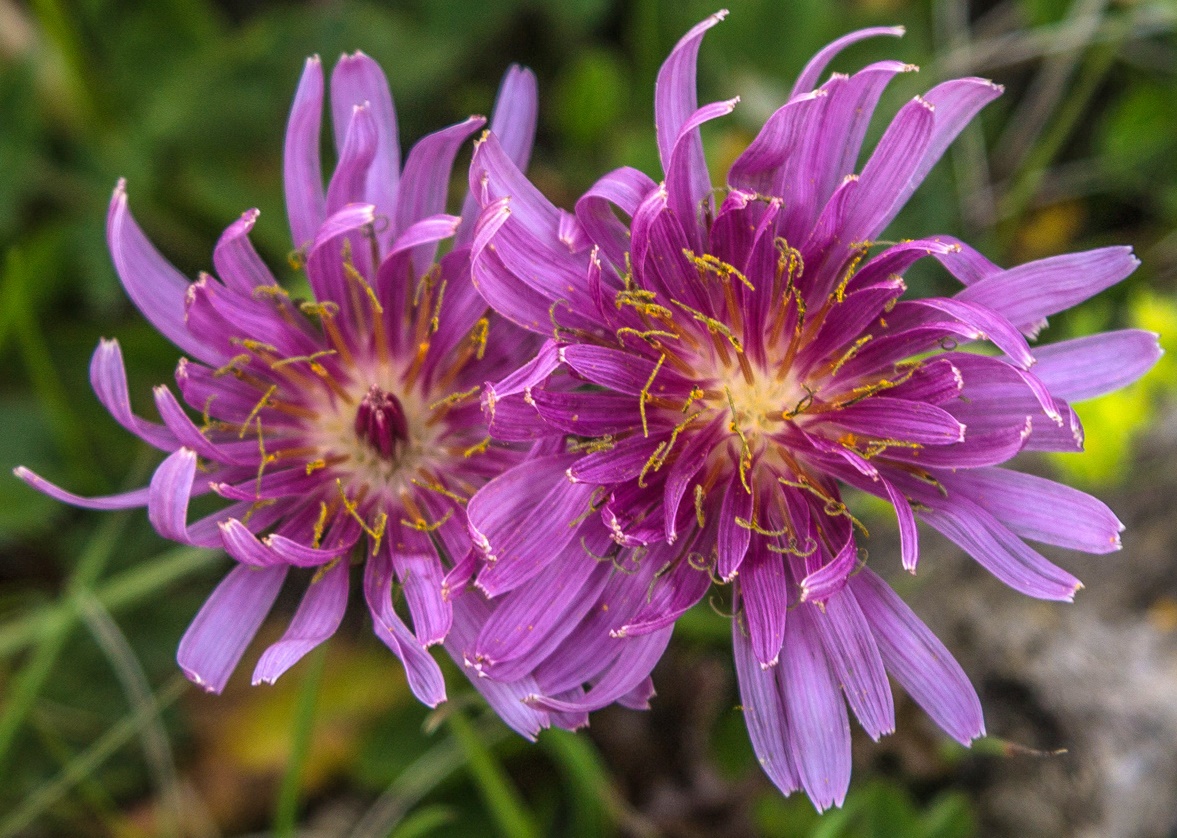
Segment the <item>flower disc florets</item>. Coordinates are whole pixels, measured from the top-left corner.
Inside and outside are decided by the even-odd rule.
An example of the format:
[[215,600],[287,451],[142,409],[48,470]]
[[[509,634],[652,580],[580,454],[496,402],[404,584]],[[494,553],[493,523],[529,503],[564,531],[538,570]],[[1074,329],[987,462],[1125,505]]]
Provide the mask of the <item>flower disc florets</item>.
[[[1078,451],[1082,428],[1068,402],[1116,389],[1146,371],[1159,354],[1154,335],[1128,330],[1029,349],[1046,318],[1124,279],[1138,264],[1128,248],[1108,248],[1046,259],[1005,271],[949,236],[883,243],[879,237],[959,131],[1002,89],[976,77],[944,82],[902,107],[859,172],[855,170],[868,123],[886,83],[911,66],[888,60],[817,84],[829,61],[849,43],[900,29],[865,29],[832,43],[807,64],[788,99],[733,164],[722,187],[713,188],[704,159],[699,126],[732,111],[737,100],[697,106],[694,63],[704,33],[725,16],[722,12],[689,31],[662,66],[654,95],[663,182],[632,169],[620,169],[599,180],[567,213],[551,205],[510,163],[493,135],[476,148],[470,185],[482,208],[472,254],[474,282],[494,309],[549,341],[534,362],[484,391],[492,435],[504,439],[546,439],[551,456],[511,470],[475,494],[468,511],[474,542],[491,561],[477,583],[495,597],[536,600],[552,569],[517,532],[502,488],[528,482],[521,504],[544,498],[547,539],[563,542],[597,522],[613,543],[608,550],[583,542],[605,566],[628,613],[610,626],[608,641],[550,635],[530,657],[540,693],[527,701],[554,714],[586,707],[544,690],[599,682],[591,662],[607,653],[627,660],[631,685],[650,671],[669,627],[717,582],[730,591],[736,664],[748,727],[762,765],[782,791],[803,788],[820,808],[842,802],[850,773],[848,706],[875,739],[895,728],[889,673],[955,738],[967,743],[984,729],[977,696],[951,655],[863,561],[864,529],[842,498],[847,486],[890,502],[898,519],[902,566],[914,572],[918,560],[916,513],[1015,589],[1040,598],[1070,600],[1080,583],[1023,542],[1028,539],[1099,553],[1118,549],[1120,524],[1102,502],[1064,486],[998,466],[1024,450]],[[930,255],[967,287],[951,298],[903,299],[907,268]],[[499,654],[500,624],[473,640],[466,658],[476,661]],[[595,620],[599,601],[580,610],[563,606],[561,626],[582,613]]]
[[[90,374],[97,395],[120,423],[169,455],[145,489],[110,498],[79,499],[21,468],[17,474],[58,499],[93,508],[144,506],[159,534],[183,543],[224,549],[239,563],[213,593],[182,639],[177,659],[189,677],[209,690],[220,691],[271,607],[291,566],[315,569],[306,593],[286,635],[262,654],[253,681],[272,681],[338,628],[347,604],[351,565],[363,564],[364,594],[378,634],[404,662],[411,689],[432,706],[446,696],[440,669],[425,648],[445,639],[454,618],[450,593],[464,588],[475,563],[465,527],[465,505],[478,487],[524,455],[519,447],[490,444],[476,399],[482,381],[503,376],[527,359],[536,342],[488,311],[469,281],[471,224],[443,211],[452,164],[462,144],[487,121],[477,116],[423,138],[401,166],[392,98],[382,71],[360,53],[342,57],[331,76],[331,100],[338,164],[325,190],[319,165],[324,79],[318,58],[309,59],[294,100],[286,138],[285,182],[295,270],[304,271],[313,299],[299,302],[277,283],[248,240],[258,212],[250,211],[225,231],[212,255],[216,273],[190,283],[155,250],[130,215],[122,182],[115,191],[108,220],[108,239],[117,271],[130,297],[156,327],[191,357],[181,360],[175,377],[189,413],[166,386],[154,390],[162,425],[132,415],[119,344],[103,340],[94,356]],[[536,94],[533,75],[516,67],[507,72],[492,121],[517,165],[525,167],[535,130]],[[212,490],[230,504],[193,524],[188,522],[189,498]],[[411,631],[393,606],[394,584],[412,623]]]

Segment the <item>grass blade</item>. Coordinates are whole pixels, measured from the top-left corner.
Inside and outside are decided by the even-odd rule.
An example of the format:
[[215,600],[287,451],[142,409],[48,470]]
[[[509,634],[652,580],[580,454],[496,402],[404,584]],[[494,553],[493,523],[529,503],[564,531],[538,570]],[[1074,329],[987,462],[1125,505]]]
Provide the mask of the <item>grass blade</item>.
[[315,715],[325,662],[326,644],[322,644],[310,654],[310,665],[305,674],[295,712],[291,741],[291,755],[280,786],[274,817],[273,834],[279,838],[292,838],[295,834],[300,788],[303,770],[310,749]]

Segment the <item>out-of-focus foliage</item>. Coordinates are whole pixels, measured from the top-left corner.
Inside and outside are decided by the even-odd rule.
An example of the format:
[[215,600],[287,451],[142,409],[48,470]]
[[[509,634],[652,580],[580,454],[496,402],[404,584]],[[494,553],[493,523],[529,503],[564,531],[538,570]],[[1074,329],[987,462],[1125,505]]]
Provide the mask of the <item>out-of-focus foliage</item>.
[[[803,798],[781,799],[761,776],[748,744],[730,670],[727,621],[704,609],[683,621],[675,656],[655,673],[660,695],[651,714],[599,713],[592,737],[549,732],[529,747],[489,717],[451,668],[452,705],[431,716],[409,699],[398,667],[356,613],[332,643],[319,678],[313,662],[302,662],[274,688],[249,688],[244,665],[222,698],[184,690],[173,660],[176,643],[226,561],[161,543],[140,514],[102,517],[70,510],[7,478],[0,481],[0,777],[0,835],[179,835],[216,835],[302,823],[333,835],[464,835],[526,831],[557,835],[967,836],[974,833],[969,766],[991,756],[944,756],[916,713],[905,713],[893,746],[855,743],[862,764],[844,810],[819,818]],[[542,126],[531,174],[553,199],[566,207],[600,174],[623,163],[658,173],[651,114],[655,72],[677,37],[717,7],[709,0],[545,0],[368,2],[0,0],[0,464],[23,463],[83,493],[107,492],[142,483],[154,462],[105,414],[88,390],[87,360],[99,336],[118,337],[128,360],[133,404],[151,416],[150,386],[170,380],[177,353],[137,315],[118,287],[102,236],[106,205],[117,178],[126,176],[133,211],[164,253],[191,276],[211,268],[211,248],[221,230],[249,207],[263,210],[254,239],[269,264],[291,281],[280,177],[285,116],[304,57],[363,49],[390,74],[404,148],[427,131],[487,109],[507,63],[526,62],[540,77]],[[1129,282],[1052,324],[1045,339],[1127,324],[1161,331],[1171,354],[1136,387],[1078,408],[1088,426],[1089,454],[1059,458],[1058,467],[1093,484],[1122,479],[1132,443],[1173,406],[1177,325],[1177,9],[1167,0],[791,0],[737,0],[701,49],[700,82],[706,99],[743,97],[732,118],[708,126],[707,146],[720,173],[785,97],[799,68],[820,45],[856,26],[903,23],[908,36],[859,44],[834,64],[845,70],[888,56],[924,67],[897,80],[879,114],[950,75],[984,75],[1005,84],[1008,92],[961,138],[894,225],[898,236],[958,233],[1003,264],[1118,242],[1134,244],[1145,264]],[[943,274],[930,269],[911,272],[916,291],[948,288]],[[268,632],[279,632],[294,603],[283,598]]]

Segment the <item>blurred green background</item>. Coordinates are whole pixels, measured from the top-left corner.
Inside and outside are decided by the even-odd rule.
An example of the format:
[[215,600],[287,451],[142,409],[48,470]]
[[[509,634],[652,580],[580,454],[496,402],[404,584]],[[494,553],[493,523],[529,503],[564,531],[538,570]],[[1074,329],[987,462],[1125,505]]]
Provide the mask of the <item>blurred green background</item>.
[[[396,663],[354,613],[326,652],[305,660],[273,688],[250,689],[244,664],[222,698],[186,687],[172,656],[185,626],[229,562],[222,556],[177,548],[156,538],[142,514],[98,515],[71,510],[6,477],[0,489],[0,835],[296,835],[672,835],[969,836],[977,830],[970,791],[978,760],[1002,758],[1000,742],[965,751],[928,735],[914,713],[904,711],[898,740],[920,758],[895,759],[883,748],[856,741],[857,770],[846,809],[819,819],[804,798],[781,799],[758,771],[738,712],[726,621],[704,608],[688,616],[655,679],[662,695],[650,714],[598,713],[591,736],[550,732],[530,747],[495,722],[451,669],[451,705],[431,715],[411,701]],[[545,0],[358,2],[0,0],[0,466],[25,465],[84,494],[142,486],[156,460],[107,417],[89,390],[86,365],[99,336],[118,337],[128,360],[132,402],[150,416],[150,386],[171,380],[177,353],[142,320],[121,291],[106,252],[103,219],[116,178],[127,177],[132,210],[161,250],[189,276],[210,267],[218,233],[248,207],[262,209],[254,241],[273,268],[284,271],[289,242],[281,195],[281,149],[287,111],[304,57],[362,49],[384,65],[396,100],[403,149],[430,130],[488,110],[501,73],[512,60],[532,66],[540,80],[541,118],[532,178],[562,207],[611,167],[627,164],[658,174],[651,96],[657,68],[680,34],[717,7],[697,0]],[[959,140],[893,227],[896,237],[957,233],[1003,264],[1112,243],[1131,243],[1145,263],[1129,281],[1055,322],[1046,339],[1127,324],[1161,331],[1170,353],[1146,380],[1082,408],[1090,451],[1055,463],[1072,481],[1101,489],[1124,479],[1133,443],[1173,400],[1177,296],[1177,3],[1094,0],[986,0],[970,4],[937,0],[733,0],[729,19],[706,36],[700,59],[701,99],[743,97],[734,116],[708,126],[707,146],[717,173],[748,143],[815,49],[853,27],[902,23],[909,34],[854,46],[834,66],[847,71],[886,56],[922,66],[894,82],[879,115],[948,76],[982,74],[1008,89]],[[262,635],[277,636],[295,603],[283,599]],[[918,291],[948,290],[944,277],[931,270],[918,277]]]

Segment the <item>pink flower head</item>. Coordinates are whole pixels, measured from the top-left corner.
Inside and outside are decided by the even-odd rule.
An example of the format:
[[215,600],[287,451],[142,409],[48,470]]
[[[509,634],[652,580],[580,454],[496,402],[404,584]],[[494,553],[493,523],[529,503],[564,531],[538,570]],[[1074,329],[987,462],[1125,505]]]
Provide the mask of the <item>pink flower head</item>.
[[[186,544],[225,549],[238,563],[203,606],[180,643],[178,662],[188,676],[209,691],[220,692],[270,609],[291,566],[316,569],[287,633],[263,653],[252,680],[271,682],[337,629],[345,611],[352,563],[362,559],[364,591],[379,637],[402,659],[414,694],[431,706],[446,697],[441,671],[426,649],[446,637],[454,615],[448,586],[463,587],[474,565],[463,507],[473,491],[523,455],[487,439],[476,396],[481,381],[502,376],[525,360],[537,342],[488,310],[468,279],[475,204],[467,201],[466,220],[443,212],[453,163],[460,146],[486,122],[476,116],[421,139],[401,166],[394,107],[387,81],[376,62],[358,53],[341,58],[330,79],[330,103],[338,163],[324,190],[319,147],[324,91],[320,59],[308,59],[290,114],[285,144],[285,190],[296,265],[305,271],[314,299],[299,303],[278,285],[248,240],[258,212],[251,209],[225,231],[212,254],[215,272],[191,283],[162,257],[135,224],[121,182],[110,205],[107,240],[124,289],[149,321],[189,356],[180,361],[175,378],[190,415],[166,385],[154,389],[162,425],[132,415],[119,344],[103,340],[92,358],[91,378],[96,394],[122,426],[168,454],[145,489],[111,497],[80,499],[22,468],[16,473],[39,490],[68,503],[99,510],[144,506],[161,536]],[[537,106],[534,76],[513,66],[503,80],[491,124],[513,166],[525,168],[534,136]],[[189,498],[212,491],[229,504],[195,523],[188,520]],[[413,630],[399,618],[390,599],[394,580],[402,587]],[[439,260],[439,244],[452,244]]]
[[[837,40],[810,60],[789,96],[715,188],[706,169],[699,126],[731,112],[737,100],[697,106],[694,64],[701,41],[723,12],[692,28],[661,67],[654,98],[663,181],[624,167],[601,178],[567,214],[544,200],[493,134],[476,147],[470,186],[482,209],[472,252],[474,284],[498,313],[548,340],[534,363],[483,391],[493,436],[505,440],[550,439],[549,452],[489,482],[468,505],[471,534],[487,562],[476,578],[493,615],[465,650],[473,665],[508,659],[525,643],[528,666],[512,666],[501,679],[532,678],[527,704],[560,724],[645,681],[676,619],[715,585],[731,587],[736,665],[749,732],[764,769],[784,793],[803,788],[820,809],[842,803],[851,770],[847,705],[874,739],[895,729],[889,672],[951,736],[967,744],[984,730],[978,697],[950,653],[860,558],[862,527],[842,499],[847,485],[884,499],[898,517],[902,566],[916,571],[918,515],[1013,588],[1042,599],[1070,600],[1080,582],[1024,543],[1026,539],[1097,553],[1118,549],[1121,524],[1099,500],[1051,481],[999,466],[1022,451],[1080,451],[1081,426],[1068,402],[1115,390],[1144,373],[1160,355],[1155,335],[1137,331],[1112,332],[1030,349],[1046,318],[1126,278],[1138,264],[1128,247],[1110,247],[1002,269],[955,239],[941,236],[889,244],[876,241],[957,134],[1002,89],[977,77],[947,81],[902,107],[859,172],[856,167],[868,123],[886,83],[913,67],[888,60],[818,83],[828,62],[843,48],[866,37],[902,34],[902,29],[866,29]],[[555,580],[580,580],[548,546],[578,534],[604,569],[587,595],[554,590]],[[904,299],[904,271],[929,255],[966,286],[952,298]],[[560,610],[545,639],[521,630],[542,621],[550,607]],[[625,679],[601,667],[625,660]],[[517,524],[534,508],[545,510],[525,527]],[[612,543],[602,550],[595,527]]]

